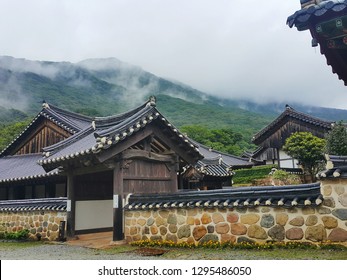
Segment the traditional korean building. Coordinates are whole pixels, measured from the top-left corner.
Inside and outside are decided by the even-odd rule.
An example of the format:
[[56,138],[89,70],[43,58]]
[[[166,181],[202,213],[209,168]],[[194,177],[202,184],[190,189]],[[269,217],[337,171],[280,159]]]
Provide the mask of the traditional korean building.
[[255,164],[246,159],[218,151],[196,142],[195,142],[204,158],[200,160],[194,165],[189,165],[184,168],[182,179],[183,180],[182,184],[184,189],[199,189],[204,190],[219,189],[232,186],[232,178],[234,174],[233,170],[244,168],[250,168]]
[[[185,165],[193,165],[203,157],[195,143],[178,131],[156,108],[155,99],[151,97],[149,101],[130,111],[116,116],[92,118],[66,111],[45,102],[41,111],[21,134],[0,153],[0,211],[3,219],[13,219],[14,211],[30,216],[30,211],[42,211],[35,214],[41,216],[42,222],[10,222],[6,230],[17,230],[21,228],[29,228],[32,234],[47,238],[52,228],[57,228],[57,224],[49,225],[50,220],[57,221],[55,213],[51,218],[44,214],[46,210],[61,211],[61,219],[66,222],[67,236],[72,237],[79,233],[109,230],[114,230],[114,241],[123,239],[123,226],[122,205],[127,196],[132,193],[169,193],[178,191],[179,174]],[[24,220],[19,216],[18,220]]]
[[300,31],[309,30],[312,37],[312,46],[315,47],[320,46],[320,51],[326,58],[327,64],[331,66],[333,73],[337,74],[339,79],[343,80],[345,85],[347,85],[347,0],[331,0],[327,1],[319,0],[301,0],[301,10],[299,10],[287,18],[287,24],[291,27],[295,26]]
[[296,132],[309,132],[318,137],[323,138],[331,129],[334,122],[320,119],[298,111],[288,105],[287,105],[284,111],[272,122],[260,131],[253,137],[252,142],[260,147],[254,153],[248,153],[250,160],[258,163],[263,162],[263,164],[278,164],[279,168],[286,169],[295,169],[299,168],[298,161],[292,158],[283,151],[282,147],[284,146],[286,139]]

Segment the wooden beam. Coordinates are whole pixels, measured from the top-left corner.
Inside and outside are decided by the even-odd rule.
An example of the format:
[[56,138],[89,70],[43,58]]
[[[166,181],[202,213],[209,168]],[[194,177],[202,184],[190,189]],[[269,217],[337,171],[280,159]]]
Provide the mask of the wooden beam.
[[122,159],[132,159],[136,158],[140,159],[144,159],[148,161],[163,162],[171,162],[171,163],[175,162],[175,160],[172,156],[168,155],[163,155],[152,152],[145,150],[127,150],[122,153]]
[[115,167],[113,173],[113,241],[119,241],[124,239],[123,220],[123,199],[124,195],[123,188],[123,175],[122,162],[120,162],[122,161],[116,162]]
[[72,169],[70,169],[67,174],[67,237],[72,239],[75,235],[75,193],[74,182],[75,178]]
[[147,127],[144,130],[137,132],[130,136],[129,136],[124,140],[110,148],[106,150],[102,151],[98,154],[96,156],[99,161],[102,162],[114,157],[122,152],[127,149],[146,138],[151,135],[152,135],[153,131],[151,128]]

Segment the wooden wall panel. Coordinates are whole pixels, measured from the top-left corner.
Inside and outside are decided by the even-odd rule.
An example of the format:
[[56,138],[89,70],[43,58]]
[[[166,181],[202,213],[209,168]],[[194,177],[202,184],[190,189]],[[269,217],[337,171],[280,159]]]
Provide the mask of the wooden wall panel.
[[71,134],[66,131],[53,123],[47,120],[45,120],[39,125],[32,129],[28,132],[26,137],[23,137],[23,141],[18,146],[15,150],[14,154],[20,155],[21,154],[25,154],[40,153],[42,150],[42,148],[55,144],[71,136]]

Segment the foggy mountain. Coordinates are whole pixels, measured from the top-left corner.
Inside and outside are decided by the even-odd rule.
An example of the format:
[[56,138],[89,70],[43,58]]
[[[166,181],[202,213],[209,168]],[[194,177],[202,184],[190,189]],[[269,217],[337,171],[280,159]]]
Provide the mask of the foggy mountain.
[[[177,126],[193,124],[200,124],[210,127],[231,127],[248,135],[252,134],[266,125],[283,111],[285,104],[278,103],[261,105],[255,103],[250,100],[240,100],[222,99],[194,89],[187,85],[159,77],[140,68],[120,61],[116,58],[94,59],[85,60],[78,63],[62,62],[34,61],[6,56],[0,56],[0,124],[16,121],[35,114],[39,111],[43,100],[54,105],[73,111],[94,116],[102,116],[120,113],[142,103],[151,95],[157,96],[158,108]],[[296,104],[288,104],[296,109],[329,120],[347,120],[347,110],[330,109]]]

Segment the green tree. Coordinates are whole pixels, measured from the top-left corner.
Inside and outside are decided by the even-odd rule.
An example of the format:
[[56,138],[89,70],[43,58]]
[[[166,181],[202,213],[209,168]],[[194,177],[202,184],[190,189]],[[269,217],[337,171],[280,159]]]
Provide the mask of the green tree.
[[283,146],[283,150],[290,156],[298,160],[301,165],[305,173],[310,175],[312,181],[315,181],[315,175],[318,171],[319,167],[321,163],[324,158],[323,153],[326,143],[325,139],[320,138],[315,136],[308,132],[296,132],[289,137],[286,141],[285,145]]
[[332,130],[327,134],[325,138],[326,140],[326,153],[333,155],[339,155],[339,156],[343,155],[347,155],[347,128],[341,121],[339,122],[333,126]]
[[249,149],[250,145],[244,140],[242,134],[238,132],[234,132],[231,128],[210,129],[204,126],[198,125],[192,125],[188,126],[183,126],[180,130],[183,132],[187,133],[188,136],[194,140],[202,144],[212,148],[219,151],[228,153],[234,155],[239,155],[245,150]]

